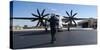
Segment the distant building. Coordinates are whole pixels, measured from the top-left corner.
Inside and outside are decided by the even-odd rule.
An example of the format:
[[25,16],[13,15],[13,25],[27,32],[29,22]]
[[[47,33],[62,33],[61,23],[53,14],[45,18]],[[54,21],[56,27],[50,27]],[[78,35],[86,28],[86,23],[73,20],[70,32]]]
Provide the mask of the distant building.
[[12,26],[12,30],[22,30],[24,28],[22,26],[16,25],[17,26]]
[[31,26],[25,25],[24,24],[23,29],[33,29],[35,27]]
[[78,25],[79,25],[83,28],[97,28],[97,19],[89,18],[88,20],[84,20],[79,22]]

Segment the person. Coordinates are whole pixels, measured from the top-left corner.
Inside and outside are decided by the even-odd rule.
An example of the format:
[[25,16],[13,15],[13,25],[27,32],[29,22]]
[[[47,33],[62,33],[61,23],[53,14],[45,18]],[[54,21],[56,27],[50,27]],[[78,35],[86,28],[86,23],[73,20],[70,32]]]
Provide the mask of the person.
[[56,37],[55,36],[56,32],[57,22],[56,23],[57,20],[55,16],[55,14],[52,14],[50,19],[49,20],[50,24],[51,36],[51,43],[55,43],[53,42],[56,41]]

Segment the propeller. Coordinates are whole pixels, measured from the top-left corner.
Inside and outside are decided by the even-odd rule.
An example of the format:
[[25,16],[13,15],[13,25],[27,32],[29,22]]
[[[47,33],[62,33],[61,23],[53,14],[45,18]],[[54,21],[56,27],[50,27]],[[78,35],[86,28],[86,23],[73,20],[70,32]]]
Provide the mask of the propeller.
[[36,27],[39,26],[46,26],[44,24],[46,23],[43,21],[48,19],[46,18],[44,18],[50,14],[44,14],[45,10],[44,8],[40,14],[40,12],[38,8],[37,10],[37,14],[39,15],[37,15],[33,13],[31,14],[35,17],[37,18],[33,18],[32,22],[33,21],[39,20],[38,21],[38,22],[36,26]]
[[68,17],[65,17],[64,15],[65,20],[66,19],[65,23],[68,23],[68,32],[70,27],[71,25],[72,27],[72,21],[75,25],[76,26],[77,25],[75,21],[76,18],[73,17],[78,14],[76,13],[73,14],[73,10],[71,10],[69,14],[66,10],[66,13]]

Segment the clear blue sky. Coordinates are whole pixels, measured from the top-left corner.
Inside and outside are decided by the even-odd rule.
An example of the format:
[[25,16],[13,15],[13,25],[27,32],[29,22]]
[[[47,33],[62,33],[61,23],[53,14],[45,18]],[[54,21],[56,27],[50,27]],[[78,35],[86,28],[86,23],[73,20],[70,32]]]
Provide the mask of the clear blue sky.
[[[97,6],[93,5],[81,5],[67,4],[59,4],[55,3],[57,4],[53,3],[52,4],[50,3],[46,3],[32,2],[28,2],[18,1],[14,1],[13,4],[13,17],[35,17],[30,14],[33,13],[37,14],[36,11],[37,7],[41,12],[41,10],[46,9],[45,13],[49,13],[53,11],[62,16],[67,16],[66,12],[65,14],[66,11],[70,12],[70,10],[73,10],[73,13],[77,13],[76,12],[78,13],[76,17],[89,18],[89,17],[96,18],[97,14]],[[20,26],[26,25],[33,26],[31,25],[36,25],[36,22],[30,22],[30,20],[25,21],[27,20],[14,20],[14,25],[22,25]]]

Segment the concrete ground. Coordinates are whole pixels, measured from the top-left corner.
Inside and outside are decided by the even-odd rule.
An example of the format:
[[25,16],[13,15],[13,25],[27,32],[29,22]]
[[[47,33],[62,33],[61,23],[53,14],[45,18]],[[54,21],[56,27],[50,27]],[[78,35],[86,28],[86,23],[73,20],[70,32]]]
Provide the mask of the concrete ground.
[[20,31],[14,31],[13,34],[13,48],[18,49],[33,48],[47,47],[62,46],[68,46],[79,45],[83,45],[96,44],[97,42],[97,30],[91,29],[71,29],[71,31],[67,31],[66,29],[63,29],[63,31],[59,32],[56,33],[56,42],[54,44],[50,44],[51,37],[50,32],[51,31],[46,32],[43,30],[30,30],[24,31],[26,30]]

